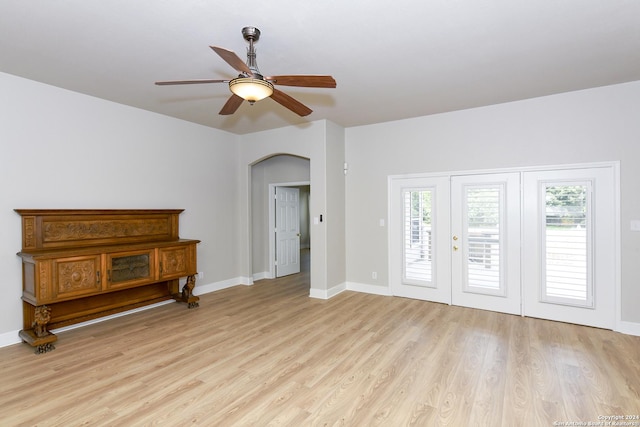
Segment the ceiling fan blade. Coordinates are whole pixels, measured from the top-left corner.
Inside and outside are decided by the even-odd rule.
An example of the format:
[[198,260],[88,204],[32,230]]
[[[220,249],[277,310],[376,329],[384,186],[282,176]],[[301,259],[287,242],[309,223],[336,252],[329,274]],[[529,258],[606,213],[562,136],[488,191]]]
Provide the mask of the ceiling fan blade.
[[332,76],[324,75],[282,75],[267,77],[265,79],[277,85],[307,87],[332,88],[336,88],[336,81]]
[[227,100],[227,101],[218,114],[223,115],[231,115],[237,110],[244,100],[244,99],[234,94]]
[[249,68],[245,62],[234,52],[223,48],[214,46],[210,46],[216,53],[230,65],[235,69],[240,72],[245,73],[252,76],[253,72]]
[[272,99],[300,116],[306,116],[310,114],[312,110],[306,106],[285,93],[274,88],[273,93],[271,96]]
[[191,80],[187,80],[167,81],[158,81],[154,83],[157,85],[175,85],[192,84],[215,83],[228,83],[230,80],[208,79],[195,79]]

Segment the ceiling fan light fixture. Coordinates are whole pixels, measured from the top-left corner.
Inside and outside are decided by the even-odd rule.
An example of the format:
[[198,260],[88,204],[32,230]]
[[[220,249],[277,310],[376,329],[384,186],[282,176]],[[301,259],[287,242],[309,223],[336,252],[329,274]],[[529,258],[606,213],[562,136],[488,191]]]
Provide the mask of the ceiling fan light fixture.
[[234,94],[252,103],[268,97],[272,95],[274,89],[272,83],[265,80],[248,77],[240,77],[234,79],[229,82],[229,88]]
[[254,47],[260,36],[260,31],[254,27],[244,27],[242,31],[243,37],[249,44],[246,63],[235,52],[218,46],[210,46],[210,48],[239,73],[237,78],[230,80],[210,79],[157,81],[155,85],[174,85],[208,83],[228,83],[229,88],[233,95],[229,97],[219,113],[221,115],[229,115],[235,113],[245,100],[252,104],[270,96],[275,102],[303,118],[313,112],[310,108],[283,92],[274,88],[274,84],[286,86],[322,88],[336,88],[336,83],[332,76],[326,75],[278,75],[265,78],[258,69],[256,62],[256,53]]

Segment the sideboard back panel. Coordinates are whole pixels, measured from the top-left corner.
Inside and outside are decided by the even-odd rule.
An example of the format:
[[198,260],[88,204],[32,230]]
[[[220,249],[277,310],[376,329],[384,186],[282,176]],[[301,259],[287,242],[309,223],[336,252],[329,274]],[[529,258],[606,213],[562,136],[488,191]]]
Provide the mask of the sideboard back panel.
[[134,211],[118,210],[36,210],[16,209],[22,218],[23,251],[44,250],[73,247],[83,247],[105,245],[117,245],[131,243],[161,241],[174,241],[179,239],[178,232],[178,217],[182,210],[138,210]]

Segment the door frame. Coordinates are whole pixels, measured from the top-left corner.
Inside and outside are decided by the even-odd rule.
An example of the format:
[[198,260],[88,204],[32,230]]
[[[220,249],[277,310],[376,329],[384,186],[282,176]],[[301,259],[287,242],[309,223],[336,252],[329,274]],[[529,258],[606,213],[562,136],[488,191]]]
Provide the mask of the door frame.
[[268,217],[269,231],[268,235],[269,243],[269,250],[268,254],[269,260],[269,269],[267,278],[272,279],[276,277],[276,254],[275,250],[276,234],[275,229],[276,231],[275,198],[275,187],[290,187],[311,186],[311,181],[294,181],[296,182],[270,183],[268,186]]
[[[611,167],[613,172],[614,188],[614,234],[615,257],[614,264],[614,311],[615,315],[614,330],[620,330],[623,324],[621,314],[621,251],[620,184],[620,161],[607,161],[603,162],[588,162],[582,163],[516,167],[454,171],[448,171],[425,173],[418,173],[398,175],[388,175],[387,180],[387,218],[391,218],[393,206],[392,199],[392,193],[393,185],[396,180],[414,178],[429,178],[447,176],[451,177],[455,176],[498,173],[544,171]],[[387,248],[388,270],[391,274],[393,264],[391,242],[394,238],[393,231],[389,226],[387,232]],[[392,294],[390,283],[392,279],[389,277],[388,291]],[[521,205],[520,214],[522,223],[523,208],[521,199]],[[523,238],[521,228],[521,240]],[[522,188],[522,178],[520,184]]]

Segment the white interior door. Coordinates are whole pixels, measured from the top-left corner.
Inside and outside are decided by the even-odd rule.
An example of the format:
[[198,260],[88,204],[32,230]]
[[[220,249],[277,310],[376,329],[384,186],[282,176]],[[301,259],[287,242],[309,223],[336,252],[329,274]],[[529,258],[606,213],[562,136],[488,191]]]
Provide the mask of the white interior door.
[[616,201],[617,187],[613,167],[565,170],[555,170],[524,173],[524,203],[523,264],[524,314],[529,316],[612,329],[615,321],[616,249]]
[[299,188],[276,187],[275,191],[276,231],[276,277],[280,277],[300,272],[300,233],[299,202]]
[[451,177],[451,202],[452,224],[449,242],[452,253],[452,304],[514,314],[521,314],[520,255],[520,173],[495,174],[456,176]]
[[391,289],[393,295],[444,303],[451,303],[450,272],[450,251],[448,243],[450,218],[449,209],[449,176],[437,177],[393,180],[391,187],[391,209],[389,222],[391,263],[390,267]]

